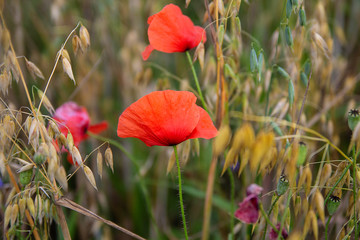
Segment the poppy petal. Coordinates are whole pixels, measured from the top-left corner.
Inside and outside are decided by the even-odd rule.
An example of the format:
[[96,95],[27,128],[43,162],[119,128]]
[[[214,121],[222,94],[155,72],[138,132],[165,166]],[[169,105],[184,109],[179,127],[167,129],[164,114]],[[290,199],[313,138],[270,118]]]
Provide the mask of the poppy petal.
[[141,98],[126,109],[119,118],[118,130],[117,131],[119,137],[133,137],[138,138],[143,141],[146,145],[151,146],[155,145],[164,146],[169,146],[178,144],[188,139],[189,136],[197,125],[200,117],[199,108],[195,103],[196,99],[195,95],[191,92],[166,90],[153,92]]
[[216,136],[217,134],[217,130],[214,125],[210,117],[206,111],[202,108],[198,106],[197,106],[199,110],[200,116],[199,122],[198,123],[195,128],[191,134],[188,138],[190,139],[197,138],[201,138],[210,139]]
[[144,61],[147,60],[154,49],[151,45],[148,45],[142,53],[142,57]]
[[239,205],[239,207],[235,213],[234,216],[240,220],[245,223],[250,224],[256,223],[259,217],[259,215],[258,196],[254,194],[251,194],[242,201]]
[[96,134],[101,132],[107,129],[108,127],[108,123],[105,121],[103,121],[97,124],[91,125],[90,125],[88,129],[89,132],[94,133]]
[[200,27],[195,27],[190,18],[182,14],[182,13],[179,7],[173,4],[169,4],[163,8],[160,12],[152,16],[148,21],[150,23],[148,31],[148,35],[150,44],[154,49],[164,52],[168,53],[177,52],[183,52],[189,49],[196,47],[200,42],[204,34],[204,30]]

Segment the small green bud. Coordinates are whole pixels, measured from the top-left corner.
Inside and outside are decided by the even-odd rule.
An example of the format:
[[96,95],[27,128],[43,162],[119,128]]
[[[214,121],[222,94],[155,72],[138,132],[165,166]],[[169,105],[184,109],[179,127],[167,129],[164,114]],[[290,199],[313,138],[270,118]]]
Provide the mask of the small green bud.
[[24,186],[28,184],[29,183],[30,183],[32,177],[33,171],[33,169],[29,169],[31,170],[27,170],[19,173],[19,180],[20,184]]
[[254,48],[251,48],[250,57],[250,68],[251,72],[255,72],[258,68],[258,63],[257,56],[256,52]]
[[284,194],[287,190],[289,186],[289,182],[287,178],[283,175],[281,175],[278,182],[277,187],[277,194],[280,196]]
[[286,9],[286,18],[290,18],[292,10],[292,1],[291,0],[287,0]]
[[46,157],[44,155],[37,153],[34,155],[34,162],[38,165],[40,165],[44,163],[46,159]]
[[333,195],[332,194],[329,198],[329,201],[327,203],[327,209],[329,213],[329,215],[333,215],[335,213],[341,202],[341,199],[340,198]]
[[291,107],[294,102],[294,99],[295,91],[293,83],[291,79],[289,79],[288,91],[289,103]]
[[285,39],[288,46],[292,47],[293,45],[293,39],[290,27],[287,25],[285,28],[284,32],[285,34]]
[[300,166],[304,164],[306,159],[308,149],[306,144],[304,142],[300,141],[299,144],[299,150],[298,154],[297,165]]
[[303,71],[301,71],[300,76],[301,81],[303,84],[303,85],[307,86],[308,82],[308,79],[306,75]]
[[278,73],[283,77],[287,79],[290,79],[290,76],[282,67],[276,66],[277,70]]
[[356,126],[360,121],[360,113],[358,109],[351,109],[348,114],[348,125],[351,130],[354,131],[354,130]]
[[301,26],[305,26],[306,24],[306,14],[304,9],[300,9],[299,14],[299,18],[300,24]]
[[303,66],[304,72],[305,73],[307,77],[309,77],[311,70],[311,63],[309,59],[307,59],[304,64]]

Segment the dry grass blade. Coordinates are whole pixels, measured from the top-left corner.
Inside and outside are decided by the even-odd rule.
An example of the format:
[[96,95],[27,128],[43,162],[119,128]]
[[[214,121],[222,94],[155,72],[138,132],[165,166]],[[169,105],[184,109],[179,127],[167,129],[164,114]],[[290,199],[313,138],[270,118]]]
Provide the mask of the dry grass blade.
[[146,240],[145,239],[132,232],[124,228],[123,228],[108,220],[104,219],[96,214],[87,209],[80,205],[64,197],[55,200],[56,205],[65,207],[75,211],[79,213],[94,219],[102,222],[126,234],[136,239],[142,240]]
[[97,190],[95,178],[91,170],[88,166],[84,165],[83,164],[83,169],[86,176],[89,181],[93,187]]

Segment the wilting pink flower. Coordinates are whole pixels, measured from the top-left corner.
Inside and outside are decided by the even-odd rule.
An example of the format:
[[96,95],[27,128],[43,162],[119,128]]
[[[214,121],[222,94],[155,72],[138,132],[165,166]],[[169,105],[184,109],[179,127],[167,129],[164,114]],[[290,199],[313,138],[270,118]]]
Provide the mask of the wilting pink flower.
[[[269,233],[269,239],[272,240],[276,240],[278,237],[278,235],[273,228],[272,228],[270,232]],[[282,230],[282,233],[281,234],[284,239],[286,239],[288,236],[288,234],[286,230],[285,229],[284,227]],[[278,224],[277,223],[276,227],[278,231],[280,230],[280,226],[282,225]]]
[[[53,118],[57,123],[60,131],[66,136],[67,136],[69,130],[72,135],[74,141],[74,145],[77,146],[84,140],[88,138],[87,131],[94,133],[99,133],[103,131],[108,127],[108,122],[104,121],[98,124],[90,125],[90,118],[88,113],[85,108],[80,106],[73,102],[67,102],[57,108],[53,116]],[[69,162],[72,163],[72,158],[71,161],[68,157]]]
[[251,184],[247,189],[247,196],[240,204],[239,202],[239,207],[234,214],[236,218],[245,223],[250,224],[256,223],[259,217],[259,199],[258,195],[260,194],[263,189],[259,186],[255,184]]

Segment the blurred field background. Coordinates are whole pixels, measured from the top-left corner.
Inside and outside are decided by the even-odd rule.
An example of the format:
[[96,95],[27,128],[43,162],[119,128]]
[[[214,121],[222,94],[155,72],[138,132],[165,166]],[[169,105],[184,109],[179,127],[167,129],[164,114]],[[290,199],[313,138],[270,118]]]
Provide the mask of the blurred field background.
[[[356,0],[342,1],[298,1],[306,12],[307,24],[304,28],[300,26],[297,12],[285,21],[286,1],[246,1],[218,0],[224,4],[223,15],[219,14],[219,24],[226,26],[222,44],[224,87],[223,113],[218,114],[217,58],[215,44],[211,38],[211,26],[216,29],[216,24],[206,19],[206,6],[212,2],[192,0],[186,9],[184,1],[107,0],[103,1],[55,0],[51,1],[37,0],[28,1],[14,0],[5,0],[2,12],[17,56],[24,56],[35,64],[45,76],[45,80],[33,78],[26,68],[24,58],[18,58],[30,93],[33,85],[43,90],[55,63],[56,55],[70,32],[81,22],[90,32],[91,45],[86,53],[75,55],[70,41],[65,47],[69,52],[76,85],[69,79],[59,63],[46,94],[55,109],[69,100],[87,108],[93,123],[108,120],[109,128],[101,136],[118,141],[128,150],[140,167],[140,175],[126,154],[111,145],[114,158],[114,174],[110,168],[104,168],[102,180],[96,173],[96,151],[86,163],[95,173],[98,192],[91,186],[81,170],[70,179],[66,197],[101,216],[147,239],[182,239],[183,235],[177,188],[177,177],[175,168],[167,174],[167,168],[173,149],[169,147],[148,147],[137,139],[121,139],[116,136],[117,119],[124,109],[140,97],[153,91],[166,89],[196,91],[192,74],[184,53],[167,54],[155,51],[147,62],[142,60],[141,53],[148,43],[147,32],[147,18],[171,2],[181,7],[184,14],[190,17],[195,24],[206,28],[208,39],[205,45],[204,69],[200,68],[198,61],[194,63],[200,80],[200,84],[212,117],[218,128],[225,125],[230,126],[231,132],[242,126],[244,120],[235,116],[239,112],[245,114],[274,117],[292,122],[297,122],[325,136],[336,146],[347,153],[352,134],[346,119],[349,109],[359,107],[360,34],[360,2]],[[193,140],[180,146],[182,150],[185,211],[191,239],[200,239],[203,225],[204,202],[210,164],[212,159],[212,141],[199,139],[200,153],[196,154],[196,144]],[[218,157],[214,189],[209,239],[227,239],[230,227],[232,204],[230,200],[230,181],[227,172],[220,177],[227,150]],[[278,141],[278,156],[272,169],[266,173],[257,173],[246,168],[238,178],[235,170],[235,202],[239,202],[244,198],[246,187],[254,181],[264,188],[262,200],[265,208],[269,206],[281,172],[285,169],[280,152],[285,145]],[[64,208],[66,219],[72,239],[133,239],[128,236],[104,224]],[[324,143],[317,141],[308,141],[308,160],[314,185],[323,157],[332,165],[333,173],[343,157],[332,148],[326,149],[326,153],[316,154]],[[2,101],[11,108],[28,112],[29,103],[22,84],[13,81],[7,93],[0,94]],[[353,193],[350,184],[342,197],[343,204],[331,221],[329,239],[335,239],[343,229],[347,233],[346,223],[351,217],[347,215],[349,199]],[[235,239],[260,239],[261,232],[256,230],[252,236],[252,227],[235,220]],[[252,46],[258,54],[263,50],[264,62],[260,74],[251,72],[250,57]],[[299,77],[307,61],[311,61],[311,77],[304,107],[301,107],[306,87]],[[12,187],[7,176],[2,175],[1,220],[4,213],[7,197]],[[277,72],[274,65],[282,67],[292,79],[294,87],[294,103],[289,105],[289,93],[287,80]],[[80,145],[81,156],[85,156],[103,142],[91,137]],[[61,228],[53,222],[49,229],[50,239],[62,239]],[[292,213],[292,231],[300,231],[306,216],[297,218]],[[286,44],[284,30],[287,23],[291,29],[294,43],[292,49]],[[273,129],[267,122],[250,122],[257,133],[262,129]],[[291,135],[293,129],[279,125],[277,134]],[[323,239],[325,226],[318,218],[319,239]],[[66,161],[66,156],[62,156],[62,163],[69,172],[75,168]],[[239,17],[242,26],[240,30],[234,17]],[[144,182],[146,195],[140,185],[140,181]],[[309,233],[306,239],[314,239],[313,233]],[[49,114],[44,107],[41,113]],[[103,153],[108,144],[101,147]],[[235,7],[240,3],[239,12]],[[6,57],[2,49],[0,55]],[[280,205],[279,211],[285,211]],[[296,168],[301,172],[302,166]],[[148,204],[152,207],[149,213]]]

